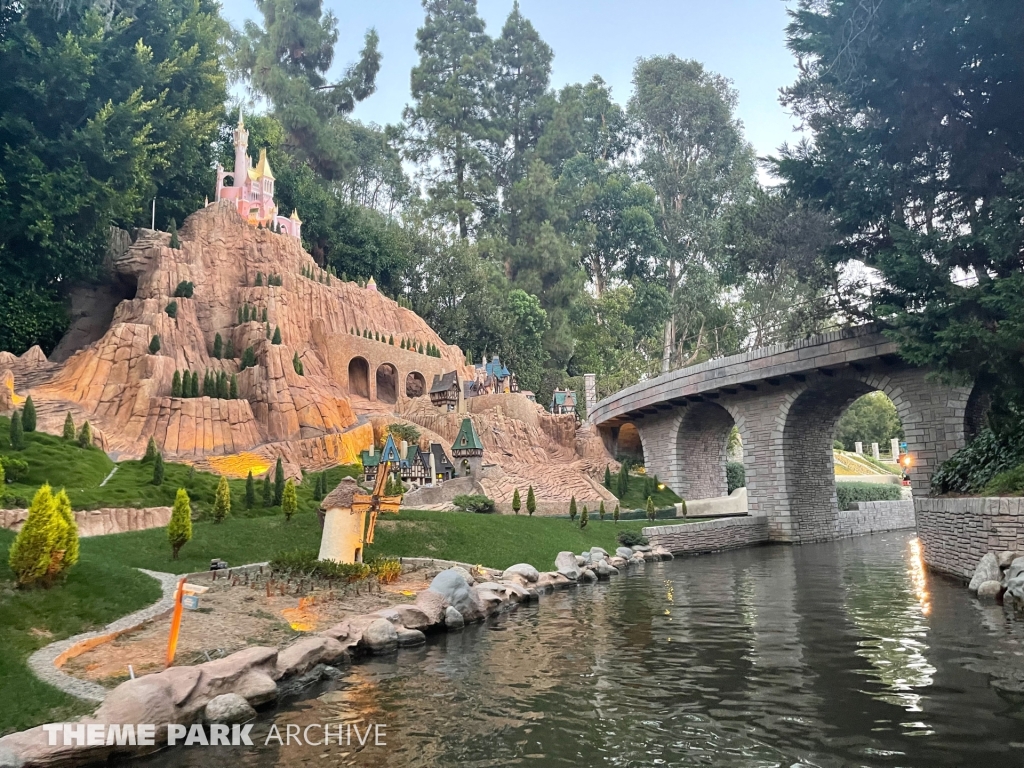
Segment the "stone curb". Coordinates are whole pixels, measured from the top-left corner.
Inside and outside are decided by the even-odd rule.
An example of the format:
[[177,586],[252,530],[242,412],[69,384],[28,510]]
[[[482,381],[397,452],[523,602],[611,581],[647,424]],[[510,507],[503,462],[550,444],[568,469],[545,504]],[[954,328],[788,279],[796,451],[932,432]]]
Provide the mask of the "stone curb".
[[162,597],[154,604],[116,620],[99,630],[79,634],[50,644],[34,652],[28,659],[28,665],[37,678],[74,697],[92,702],[102,702],[108,693],[107,689],[95,683],[77,678],[65,673],[55,665],[56,660],[63,654],[81,643],[132,630],[173,609],[175,591],[181,575],[159,572],[138,568],[139,571],[157,580],[161,584]]

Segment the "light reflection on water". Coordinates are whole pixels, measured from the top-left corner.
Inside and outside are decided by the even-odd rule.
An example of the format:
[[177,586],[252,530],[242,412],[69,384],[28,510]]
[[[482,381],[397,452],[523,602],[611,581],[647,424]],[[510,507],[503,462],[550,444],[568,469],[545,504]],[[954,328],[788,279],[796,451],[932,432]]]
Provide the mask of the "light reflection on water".
[[906,534],[888,534],[803,547],[773,546],[646,566],[639,574],[543,598],[539,606],[523,608],[487,626],[436,637],[425,647],[355,665],[344,678],[265,716],[256,730],[258,743],[270,724],[387,722],[387,747],[309,747],[167,751],[144,763],[155,768],[210,765],[211,755],[231,766],[296,768],[309,765],[408,768],[455,766],[717,766],[749,768],[769,766],[1024,766],[1020,706],[992,689],[989,673],[1012,666],[1024,675],[1020,626],[995,609],[977,607],[962,586],[925,573],[914,538]]

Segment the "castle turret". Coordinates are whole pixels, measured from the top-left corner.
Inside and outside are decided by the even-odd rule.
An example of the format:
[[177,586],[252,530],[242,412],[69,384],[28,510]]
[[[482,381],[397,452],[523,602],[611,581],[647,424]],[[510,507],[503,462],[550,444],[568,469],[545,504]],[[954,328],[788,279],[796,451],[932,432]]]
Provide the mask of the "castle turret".
[[250,163],[247,151],[248,138],[249,134],[244,125],[244,121],[241,109],[240,108],[238,124],[233,132],[233,140],[235,153],[234,172],[234,186],[241,186],[246,179]]

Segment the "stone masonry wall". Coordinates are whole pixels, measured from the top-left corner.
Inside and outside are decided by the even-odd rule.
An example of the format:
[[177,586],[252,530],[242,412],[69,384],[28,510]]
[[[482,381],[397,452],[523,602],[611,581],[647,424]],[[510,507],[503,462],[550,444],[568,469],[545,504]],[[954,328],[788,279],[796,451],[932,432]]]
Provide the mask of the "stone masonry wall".
[[767,516],[753,516],[722,519],[688,524],[649,527],[643,529],[643,535],[648,538],[652,546],[664,546],[674,554],[696,554],[722,551],[768,542],[769,536]]
[[838,512],[838,537],[844,537],[914,528],[916,523],[913,500],[908,499],[893,501],[858,502],[858,509]]
[[1024,550],[1024,498],[936,498],[926,497],[914,499],[918,533],[923,547],[925,563],[932,569],[966,579],[972,575],[979,561],[987,552],[1014,551]]
[[[86,537],[163,527],[169,523],[172,507],[155,507],[142,509],[126,508],[110,508],[87,511],[74,511],[80,537]],[[23,509],[0,510],[0,527],[18,531],[27,517],[28,511]]]

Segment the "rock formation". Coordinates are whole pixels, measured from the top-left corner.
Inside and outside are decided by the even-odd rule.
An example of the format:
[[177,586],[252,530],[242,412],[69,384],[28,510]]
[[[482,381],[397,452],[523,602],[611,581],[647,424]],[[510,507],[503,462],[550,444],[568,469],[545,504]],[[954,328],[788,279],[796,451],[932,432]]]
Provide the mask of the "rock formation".
[[[459,419],[434,408],[423,393],[436,373],[458,370],[461,379],[469,375],[462,349],[444,343],[422,318],[380,293],[325,274],[295,238],[250,226],[224,201],[194,213],[179,229],[180,248],[170,248],[169,234],[141,229],[132,243],[110,251],[114,295],[128,295],[115,306],[108,328],[73,328],[51,363],[37,346],[19,357],[0,351],[0,410],[8,413],[30,393],[37,408],[39,430],[59,434],[68,411],[79,425],[88,418],[99,445],[117,459],[140,458],[152,436],[167,457],[235,476],[262,472],[283,455],[289,475],[354,461],[372,438],[371,422],[385,422],[397,413],[451,442]],[[548,480],[556,499],[576,491],[579,498],[601,498],[586,474],[602,472],[609,458],[597,437],[578,436],[573,416],[552,417],[521,396],[498,395],[469,400],[469,408],[487,447],[486,461],[500,465],[515,484],[541,489]],[[184,370],[204,381],[207,373],[237,378],[237,398],[173,396],[174,374]],[[418,353],[419,345],[437,347],[440,358]],[[249,348],[255,364],[242,369],[243,357]],[[222,338],[222,356],[214,357],[215,337]],[[535,478],[538,464],[557,470]],[[270,339],[279,328],[281,344]],[[504,489],[493,489],[500,501]]]

